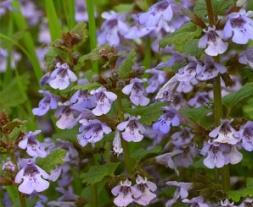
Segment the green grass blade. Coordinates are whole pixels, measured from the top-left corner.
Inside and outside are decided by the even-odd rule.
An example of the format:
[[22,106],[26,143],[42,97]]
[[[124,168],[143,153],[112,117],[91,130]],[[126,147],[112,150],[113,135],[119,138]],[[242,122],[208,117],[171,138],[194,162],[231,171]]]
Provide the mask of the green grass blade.
[[15,7],[15,12],[13,12],[13,15],[14,21],[17,26],[19,30],[24,31],[24,36],[23,34],[22,42],[27,51],[27,53],[29,53],[30,60],[33,66],[33,68],[37,81],[38,79],[38,84],[41,76],[42,76],[42,72],[41,70],[39,61],[37,56],[35,47],[31,33],[29,33],[27,24],[25,19],[21,12],[20,7],[18,0],[14,0],[13,3],[14,9]]
[[27,51],[29,50],[27,50],[20,44],[11,38],[1,33],[0,34],[0,39],[2,39],[11,43],[19,48],[28,58],[33,68],[36,68],[37,67],[37,63],[33,56],[34,55],[30,55],[32,54]]
[[[97,44],[96,35],[96,26],[94,10],[95,10],[94,0],[86,0],[86,4],[88,13],[88,18],[89,18],[88,22],[89,28],[89,33],[90,49],[91,51],[96,48]],[[98,71],[98,63],[96,62],[95,61],[92,65],[93,71],[96,72]]]
[[68,1],[64,2],[63,7],[64,7],[65,17],[67,21],[68,27],[70,29],[72,29],[75,25],[75,0],[66,0]]
[[[47,15],[49,28],[52,41],[53,41],[60,38],[61,36],[61,27],[56,11],[55,7],[54,2],[53,0],[45,0],[45,7]],[[67,1],[62,4],[65,4],[68,0]]]

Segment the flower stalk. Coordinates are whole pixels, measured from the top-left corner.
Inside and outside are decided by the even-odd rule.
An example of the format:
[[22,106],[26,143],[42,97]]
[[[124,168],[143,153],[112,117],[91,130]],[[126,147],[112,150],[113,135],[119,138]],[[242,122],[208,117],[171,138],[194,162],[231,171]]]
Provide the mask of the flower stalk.
[[[92,50],[96,48],[97,44],[96,37],[97,37],[96,32],[95,12],[95,8],[94,1],[92,0],[86,0],[87,9],[88,15],[88,19],[89,31],[88,29],[89,34],[90,46],[90,50]],[[94,72],[98,72],[98,63],[93,61],[92,68]]]
[[[215,125],[217,126],[219,125],[222,118],[222,101],[221,86],[221,82],[220,75],[218,75],[214,80],[213,85],[214,103],[213,112]],[[230,166],[226,165],[222,168],[222,174],[223,188],[225,192],[229,192],[228,191],[230,187],[230,174],[229,167]],[[206,0],[206,4],[208,16],[208,20],[210,25],[215,25],[216,16],[215,15],[212,4],[211,0]]]

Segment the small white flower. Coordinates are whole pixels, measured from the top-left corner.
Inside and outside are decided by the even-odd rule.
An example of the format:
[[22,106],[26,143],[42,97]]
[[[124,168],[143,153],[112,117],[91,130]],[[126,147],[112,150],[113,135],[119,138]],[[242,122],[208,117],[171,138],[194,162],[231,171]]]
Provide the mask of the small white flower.
[[214,138],[214,142],[222,143],[225,144],[229,144],[234,145],[239,142],[238,136],[236,130],[231,126],[230,121],[226,120],[223,120],[220,126],[219,126],[211,131],[209,134],[210,137]]
[[132,103],[138,106],[139,105],[144,106],[148,105],[150,101],[149,98],[146,97],[146,92],[144,86],[144,80],[142,80],[138,78],[133,78],[128,85],[125,86],[122,90],[123,93],[127,95],[130,95],[130,99]]
[[99,141],[103,139],[104,135],[107,134],[111,133],[112,129],[105,124],[98,120],[90,120],[82,119],[81,121],[80,119],[81,126],[79,130],[80,133],[77,136],[77,137],[79,144],[83,147],[87,145],[89,143],[94,144]]
[[144,178],[138,175],[136,179],[136,184],[133,186],[137,189],[142,193],[141,196],[136,199],[135,200],[136,203],[143,206],[146,206],[150,204],[152,200],[154,200],[156,198],[156,194],[154,193],[157,189],[157,187],[155,183],[148,181],[146,177]]
[[27,162],[23,167],[17,174],[15,178],[15,183],[19,184],[18,190],[23,193],[26,194],[31,194],[34,192],[41,192],[45,190],[49,187],[49,182],[45,179],[48,179],[49,175],[42,169],[36,165],[35,165],[31,160]]
[[229,13],[228,19],[223,30],[224,38],[228,39],[231,38],[234,43],[241,44],[247,44],[249,40],[252,40],[253,38],[253,21],[249,16],[250,13],[245,13],[247,12],[243,9],[242,9],[238,12],[234,12],[230,14]]
[[131,181],[130,182],[127,178],[125,181],[121,181],[119,185],[115,186],[111,191],[114,196],[115,196],[114,200],[114,204],[119,207],[125,207],[132,203],[134,200],[134,198],[136,198],[140,197],[142,193],[137,189],[133,187]]
[[47,153],[44,148],[43,144],[36,140],[36,138],[41,132],[41,130],[37,130],[34,132],[30,132],[26,133],[22,139],[18,144],[19,148],[26,150],[27,154],[33,157],[46,157],[47,155]]
[[92,90],[90,93],[95,96],[96,100],[96,106],[92,111],[93,114],[97,116],[102,116],[100,115],[106,114],[110,111],[112,104],[117,98],[117,95],[111,92],[106,90],[106,88],[102,87],[99,88],[95,90]]
[[127,141],[128,142],[140,142],[144,137],[143,133],[144,133],[145,130],[143,125],[138,121],[139,119],[138,117],[130,116],[127,120],[118,124],[117,129],[120,131],[122,131],[122,135],[123,139]]
[[220,54],[222,54],[226,51],[228,47],[228,43],[224,42],[223,39],[223,35],[222,31],[216,30],[215,27],[208,26],[207,30],[204,30],[205,34],[200,38],[199,43],[199,47],[201,48],[205,48],[205,53],[208,55],[212,56],[216,56]]
[[55,69],[50,75],[48,81],[49,84],[52,88],[62,90],[66,89],[71,83],[71,82],[75,82],[77,80],[77,76],[71,71],[68,64],[67,63],[61,64],[62,63],[57,63]]
[[113,142],[113,152],[118,156],[123,153],[123,147],[122,149],[121,139],[119,131],[117,131],[116,130],[115,135]]

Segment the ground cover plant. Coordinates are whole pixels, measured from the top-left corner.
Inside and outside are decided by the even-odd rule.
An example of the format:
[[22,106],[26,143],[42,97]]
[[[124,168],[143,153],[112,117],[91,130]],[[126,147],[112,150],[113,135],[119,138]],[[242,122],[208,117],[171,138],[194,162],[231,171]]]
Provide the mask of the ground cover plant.
[[103,0],[1,0],[0,7],[0,206],[21,207],[82,207],[140,206],[211,207],[246,207],[253,206],[253,14],[253,2],[249,0]]

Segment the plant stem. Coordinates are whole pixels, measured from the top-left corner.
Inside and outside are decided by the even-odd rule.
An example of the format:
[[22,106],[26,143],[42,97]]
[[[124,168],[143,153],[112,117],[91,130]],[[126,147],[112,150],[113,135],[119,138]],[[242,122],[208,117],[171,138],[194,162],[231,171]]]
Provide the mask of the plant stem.
[[151,52],[151,43],[150,38],[147,37],[145,41],[144,52],[144,65],[146,69],[150,67],[151,65],[151,58],[152,60],[151,55],[152,55]]
[[217,127],[220,123],[220,120],[222,116],[222,102],[221,89],[220,76],[218,75],[214,80],[213,86],[214,102],[214,120]]
[[213,9],[211,0],[204,0],[206,1],[206,5],[208,14],[208,20],[210,25],[214,25],[215,23],[215,17]]
[[25,196],[21,193],[19,191],[19,195],[20,207],[26,207],[26,200]]
[[92,198],[92,205],[91,206],[93,207],[97,207],[98,206],[97,203],[97,193],[98,195],[97,190],[97,184],[93,184],[92,186],[91,184]]
[[[96,36],[96,25],[94,11],[95,6],[94,4],[94,0],[86,0],[86,4],[88,13],[88,18],[89,32],[90,50],[91,50],[95,49],[97,45]],[[97,62],[93,62],[92,67],[94,72],[98,72],[98,64]]]
[[[220,75],[218,75],[214,80],[213,86],[214,100],[214,110],[213,108],[214,119],[216,126],[220,125],[220,123],[222,116],[222,101],[221,88],[221,84]],[[230,166],[226,165],[221,169],[222,173],[222,177],[223,185],[224,192],[228,192],[228,191],[230,187],[230,174],[229,167]],[[215,15],[212,4],[211,0],[205,0],[208,14],[208,20],[210,25],[215,25],[216,16]]]
[[126,142],[126,141],[122,139],[122,144],[124,155],[124,163],[128,173],[130,173],[131,169],[130,155],[129,153],[128,142]]

